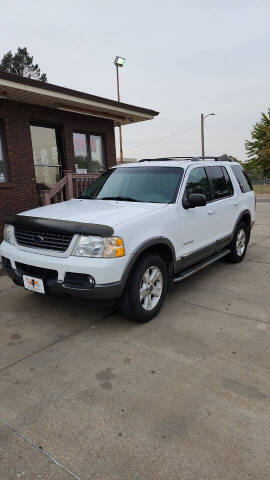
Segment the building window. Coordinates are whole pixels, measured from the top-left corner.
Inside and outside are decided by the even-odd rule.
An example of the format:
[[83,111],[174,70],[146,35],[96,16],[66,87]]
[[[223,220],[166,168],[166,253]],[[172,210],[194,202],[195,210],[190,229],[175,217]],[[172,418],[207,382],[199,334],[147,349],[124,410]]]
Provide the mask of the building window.
[[62,178],[62,162],[61,164],[62,152],[59,128],[54,126],[37,124],[31,124],[30,127],[32,143],[33,158],[34,162],[36,181],[39,202],[41,205],[41,197],[40,191],[43,190],[50,189]]
[[6,160],[4,144],[4,134],[3,129],[1,123],[0,126],[0,183],[7,182],[7,171]]
[[105,169],[105,157],[104,153],[105,149],[103,136],[99,135],[85,133],[75,132],[73,134],[74,154],[76,173],[98,173]]

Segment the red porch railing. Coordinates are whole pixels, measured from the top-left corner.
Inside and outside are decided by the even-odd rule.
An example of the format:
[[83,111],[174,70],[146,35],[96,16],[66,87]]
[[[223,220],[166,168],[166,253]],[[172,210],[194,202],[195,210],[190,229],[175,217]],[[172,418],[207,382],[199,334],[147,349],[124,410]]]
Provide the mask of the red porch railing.
[[98,173],[82,174],[75,173],[69,170],[64,171],[64,176],[54,187],[49,190],[41,190],[41,199],[43,205],[49,205],[54,203],[58,203],[73,198],[78,198],[82,191],[88,187],[102,172]]

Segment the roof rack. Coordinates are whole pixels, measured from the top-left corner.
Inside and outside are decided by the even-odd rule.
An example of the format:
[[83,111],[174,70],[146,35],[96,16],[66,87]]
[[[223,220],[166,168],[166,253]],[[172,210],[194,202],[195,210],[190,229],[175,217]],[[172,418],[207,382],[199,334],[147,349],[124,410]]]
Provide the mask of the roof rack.
[[233,161],[230,157],[214,156],[203,156],[205,157],[199,156],[195,157],[187,156],[181,157],[183,156],[178,156],[174,157],[155,158],[149,159],[142,159],[138,161],[138,163],[145,162],[165,161],[186,160],[196,161],[205,160],[224,161],[228,161],[232,162]]
[[208,160],[208,159],[216,161],[228,161],[232,162],[233,160],[232,161],[231,157],[217,156],[205,156],[203,157],[201,156],[197,157],[193,157],[193,160]]
[[139,160],[138,163],[145,162],[163,161],[167,161],[184,160],[192,160],[196,157],[190,157],[186,156],[182,157],[178,156],[176,157],[169,157],[159,158],[143,159]]

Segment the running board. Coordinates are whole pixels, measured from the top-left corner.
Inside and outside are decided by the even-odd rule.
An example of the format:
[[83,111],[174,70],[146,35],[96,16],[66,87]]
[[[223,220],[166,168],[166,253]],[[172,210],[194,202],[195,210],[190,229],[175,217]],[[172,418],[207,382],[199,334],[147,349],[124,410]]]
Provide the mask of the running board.
[[230,249],[226,249],[219,253],[214,255],[211,257],[205,260],[200,262],[193,266],[187,269],[182,271],[178,276],[174,278],[174,282],[177,283],[182,281],[196,273],[201,270],[205,268],[219,260],[230,253]]

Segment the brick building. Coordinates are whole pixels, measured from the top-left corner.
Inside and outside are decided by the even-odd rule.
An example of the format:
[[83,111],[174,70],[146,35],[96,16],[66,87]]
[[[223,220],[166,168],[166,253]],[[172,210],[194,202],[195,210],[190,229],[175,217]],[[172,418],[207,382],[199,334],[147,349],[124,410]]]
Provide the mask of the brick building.
[[40,191],[52,188],[62,177],[66,169],[82,174],[102,171],[116,163],[114,127],[151,119],[159,112],[99,97],[58,86],[0,72],[0,239],[2,235],[4,216],[33,208],[40,203]]

